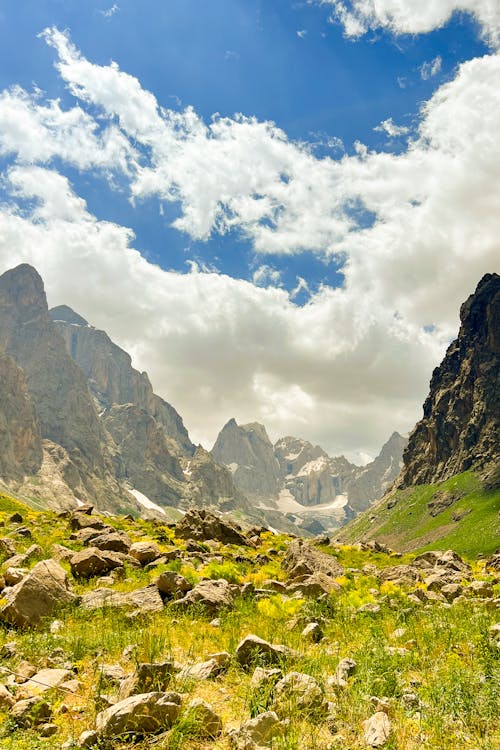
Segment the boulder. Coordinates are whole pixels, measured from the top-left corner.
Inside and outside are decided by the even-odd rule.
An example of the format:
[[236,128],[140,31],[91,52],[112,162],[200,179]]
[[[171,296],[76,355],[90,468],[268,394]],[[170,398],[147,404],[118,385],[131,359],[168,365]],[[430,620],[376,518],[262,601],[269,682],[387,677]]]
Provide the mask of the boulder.
[[286,587],[286,591],[293,594],[298,593],[302,596],[318,597],[325,594],[342,591],[341,587],[334,579],[322,572],[316,572],[310,575],[301,576],[295,579]]
[[299,539],[295,539],[289,545],[281,564],[283,569],[286,571],[291,579],[301,576],[310,576],[316,573],[321,573],[332,578],[343,575],[343,568],[333,556],[316,549],[303,540]]
[[55,560],[49,559],[37,563],[26,577],[18,584],[4,592],[5,603],[0,607],[0,618],[19,627],[36,625],[44,618],[52,615],[60,608],[75,602],[75,596],[70,590],[66,571]]
[[236,658],[239,664],[244,668],[256,667],[257,663],[262,664],[278,664],[282,662],[290,652],[288,648],[283,645],[278,645],[272,644],[262,639],[255,635],[251,634],[243,639],[238,645],[236,649]]
[[92,546],[101,550],[118,552],[127,554],[132,544],[132,543],[129,537],[125,532],[115,530],[112,532],[106,532],[93,537],[92,540]]
[[315,622],[311,622],[304,628],[301,634],[302,638],[306,640],[310,640],[317,643],[323,639],[324,635],[323,631],[319,623]]
[[154,561],[162,556],[162,552],[156,544],[152,542],[136,542],[131,545],[129,551],[130,555],[136,559],[141,565],[145,565]]
[[215,580],[204,580],[199,583],[181,599],[173,602],[171,606],[176,608],[183,609],[192,605],[197,604],[202,606],[209,611],[214,612],[224,607],[230,607],[234,601],[234,593],[229,583],[225,579]]
[[157,587],[161,594],[168,596],[171,596],[180,594],[184,594],[191,590],[193,587],[186,578],[174,571],[163,571],[155,582]]
[[15,567],[7,567],[3,574],[4,581],[6,586],[14,586],[22,581],[29,571],[25,568]]
[[132,695],[155,691],[160,692],[165,690],[173,674],[177,671],[172,661],[166,661],[157,663],[139,663],[136,668],[135,672],[124,680],[121,685],[119,696],[121,700]]
[[48,668],[41,670],[34,675],[26,682],[22,685],[22,695],[26,698],[31,698],[42,694],[48,690],[59,686],[75,675],[67,669],[54,669]]
[[181,706],[181,695],[174,692],[150,692],[145,694],[134,695],[111,706],[98,714],[96,718],[96,730],[103,738],[111,738],[126,737],[130,738],[141,737],[148,734],[156,734],[169,729],[178,717]]
[[391,731],[391,724],[388,716],[384,711],[379,711],[363,722],[364,736],[365,743],[371,747],[380,747],[384,745],[389,738]]
[[70,564],[72,572],[75,577],[88,578],[106,574],[112,570],[123,565],[123,559],[118,556],[118,553],[104,551],[94,547],[90,547],[75,554],[70,560]]
[[82,606],[87,609],[93,609],[105,607],[114,607],[127,610],[130,617],[142,613],[155,612],[163,610],[163,602],[156,586],[150,584],[149,586],[129,592],[122,593],[114,591],[113,589],[101,588],[85,594],[82,598]]
[[233,731],[230,736],[230,740],[233,747],[237,750],[257,750],[260,748],[266,748],[275,736],[280,733],[282,726],[277,714],[273,711],[268,711],[258,715],[254,718],[243,723],[238,730]]
[[192,699],[188,705],[185,716],[189,720],[189,724],[194,723],[197,727],[196,733],[198,737],[205,739],[214,739],[220,735],[222,731],[222,719],[216,714],[211,705],[200,699]]
[[229,653],[225,652],[221,652],[212,655],[206,660],[202,662],[198,662],[183,668],[179,674],[179,678],[184,679],[190,679],[198,681],[208,680],[217,676],[228,669],[230,664],[231,658]]
[[187,540],[192,539],[196,541],[212,540],[216,540],[226,544],[244,545],[251,546],[249,539],[247,539],[242,530],[237,524],[222,519],[213,513],[203,508],[201,509],[192,509],[188,510],[181,520],[175,525],[175,533],[176,537]]
[[10,717],[17,726],[24,728],[30,728],[44,723],[51,718],[52,712],[48,703],[39,697],[20,700],[10,709]]
[[355,671],[357,664],[355,660],[348,658],[343,658],[338,664],[334,675],[327,680],[328,687],[336,688],[340,687],[341,688],[346,687],[348,683],[348,679]]
[[274,689],[273,705],[278,710],[281,708],[287,708],[297,711],[312,711],[320,708],[323,704],[323,692],[317,681],[311,676],[304,673],[294,672],[290,672],[277,682]]
[[9,709],[16,703],[16,699],[14,697],[9,691],[6,686],[0,683],[0,710],[4,710]]

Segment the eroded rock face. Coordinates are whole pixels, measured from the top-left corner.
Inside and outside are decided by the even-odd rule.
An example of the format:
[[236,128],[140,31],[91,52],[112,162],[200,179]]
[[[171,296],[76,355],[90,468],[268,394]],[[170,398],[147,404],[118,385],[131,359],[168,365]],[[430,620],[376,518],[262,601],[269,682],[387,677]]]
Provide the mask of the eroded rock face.
[[66,571],[55,560],[50,559],[39,562],[23,580],[11,589],[4,592],[5,603],[0,610],[0,616],[3,620],[20,627],[37,625],[43,618],[52,615],[60,608],[74,602],[75,596],[70,590]]
[[462,306],[460,311],[461,325],[458,337],[450,346],[441,365],[434,370],[430,385],[430,391],[423,408],[424,415],[411,434],[403,459],[405,465],[397,482],[399,488],[444,480],[467,469],[492,470],[497,467],[492,480],[493,487],[499,484],[498,460],[500,400],[498,385],[500,372],[500,275],[486,273],[475,291]]
[[34,408],[22,370],[18,367],[12,358],[0,349],[0,381],[2,385],[0,395],[0,477],[5,477],[9,479],[17,479],[26,474],[34,474],[40,468],[42,460],[42,448],[41,435]]
[[227,466],[231,469],[236,486],[244,492],[252,494],[274,496],[278,494],[280,481],[280,470],[278,462],[275,457],[273,446],[263,425],[256,423],[238,425],[235,420],[231,419],[220,432],[211,453],[216,461]]

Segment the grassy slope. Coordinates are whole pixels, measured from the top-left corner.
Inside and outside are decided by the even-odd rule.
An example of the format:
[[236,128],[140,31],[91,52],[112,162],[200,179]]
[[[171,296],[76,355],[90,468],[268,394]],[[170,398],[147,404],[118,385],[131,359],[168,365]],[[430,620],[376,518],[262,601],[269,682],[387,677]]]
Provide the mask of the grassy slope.
[[[398,491],[384,499],[348,524],[338,535],[341,540],[350,542],[373,539],[380,541],[399,551],[421,551],[435,548],[446,549],[451,548],[462,554],[473,556],[494,552],[500,543],[500,490],[490,491],[483,490],[478,479],[469,471],[437,484],[417,486]],[[434,518],[429,514],[428,504],[440,490],[464,495],[457,502]],[[472,511],[459,521],[452,520],[455,514],[468,510]],[[394,508],[387,507],[395,500]]]
[[[347,571],[338,581],[343,589],[323,601],[290,599],[275,594],[267,598],[238,597],[233,608],[220,612],[220,626],[209,625],[212,616],[195,609],[182,614],[166,606],[161,613],[133,618],[112,610],[89,612],[75,606],[57,615],[63,626],[55,633],[50,632],[50,621],[33,631],[15,631],[0,623],[0,646],[15,639],[18,651],[16,657],[1,657],[1,667],[17,671],[24,659],[40,668],[48,666],[48,657],[56,649],[62,649],[63,658],[75,666],[81,686],[74,695],[51,691],[47,694],[58,730],[57,737],[42,740],[36,730],[16,729],[6,710],[0,711],[0,750],[60,750],[62,743],[93,727],[100,693],[113,693],[113,687],[99,679],[99,665],[119,663],[128,671],[133,670],[135,661],[159,661],[170,658],[184,664],[207,658],[209,654],[223,650],[233,654],[240,639],[251,632],[266,639],[289,646],[295,653],[282,665],[285,672],[300,671],[315,677],[334,706],[330,728],[321,715],[287,706],[279,715],[290,723],[272,745],[273,750],[365,749],[361,722],[374,712],[372,696],[389,699],[392,735],[384,750],[495,750],[499,740],[497,717],[498,651],[487,631],[498,615],[482,602],[465,601],[454,607],[435,605],[423,607],[406,598],[407,588],[379,581],[373,574],[361,572],[368,562],[378,568],[412,560],[412,554],[400,560],[386,554],[365,552],[356,547],[323,548],[337,557]],[[280,563],[289,538],[268,533],[258,549],[221,545],[218,551],[225,561],[207,564],[194,560],[169,563],[194,582],[203,576],[260,584],[267,577],[284,579]],[[216,679],[198,683],[173,679],[169,688],[185,693],[185,703],[196,697],[209,701],[222,718],[226,730],[271,706],[269,694],[251,689],[251,672],[244,672],[233,659],[229,671]],[[8,519],[14,510],[22,513],[34,539],[15,539],[19,552],[35,542],[42,546],[41,558],[49,556],[52,543],[63,543],[76,550],[82,546],[69,539],[68,523],[49,512],[40,513],[4,496],[0,496],[0,522],[5,536],[16,529]],[[114,750],[125,748],[169,750],[230,750],[230,743],[225,735],[213,741],[200,738],[200,728],[182,716],[171,732],[157,743],[113,744]],[[162,547],[185,549],[185,543],[175,538],[171,530],[150,522],[111,518],[108,522],[127,531],[133,540],[152,539]],[[328,690],[327,678],[333,674],[340,658],[348,656],[357,660],[357,670],[343,691]],[[164,566],[149,571],[127,568],[125,577],[114,584],[115,590],[131,590],[152,582]],[[300,632],[306,622],[320,619],[326,637],[319,645],[305,641]],[[97,581],[76,581],[70,578],[73,589],[80,595],[100,585]],[[406,708],[400,698],[407,689],[416,693],[419,706]],[[380,612],[360,612],[358,607],[378,601]],[[482,563],[476,562],[473,567],[477,578],[493,578],[484,573]],[[124,656],[123,649],[133,643],[137,647],[131,658]],[[254,557],[263,554],[271,559],[264,565]]]

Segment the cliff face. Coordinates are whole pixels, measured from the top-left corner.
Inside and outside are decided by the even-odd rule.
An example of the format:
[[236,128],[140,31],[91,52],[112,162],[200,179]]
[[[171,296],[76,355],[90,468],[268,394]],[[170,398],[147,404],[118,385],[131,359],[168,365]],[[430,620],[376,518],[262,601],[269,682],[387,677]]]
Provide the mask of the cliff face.
[[242,492],[256,495],[273,497],[278,494],[280,481],[280,471],[278,462],[275,457],[273,446],[263,425],[254,423],[239,426],[233,418],[224,427],[219,434],[212,450],[212,455],[217,462],[226,465],[231,471],[236,485]]
[[130,355],[114,343],[106,333],[91,326],[80,316],[66,305],[51,309],[50,314],[56,328],[64,340],[67,351],[86,377],[89,389],[102,410],[110,407],[114,404],[133,404],[154,418],[164,430],[166,436],[174,439],[185,455],[192,455],[195,450],[180,416],[172,406],[154,393],[147,374],[133,369]]
[[402,463],[402,454],[409,440],[395,431],[382,448],[380,453],[372,462],[361,468],[357,468],[352,477],[347,480],[345,484],[350,508],[357,513],[367,509],[373,502],[381,497],[390,488],[401,471]]
[[30,397],[22,370],[15,363],[13,359],[0,350],[0,381],[2,385],[2,394],[0,400],[0,476],[9,479],[19,479],[25,475],[32,475],[40,468],[42,461],[42,444],[40,431],[33,404]]
[[434,370],[430,384],[430,391],[423,408],[424,415],[413,431],[403,457],[404,466],[397,483],[399,488],[443,480],[471,468],[484,471],[490,475],[490,483],[499,485],[499,444],[500,392],[499,387],[500,365],[500,275],[487,273],[480,282],[476,290],[460,308],[461,325],[458,337],[449,347],[441,365]]
[[63,341],[53,326],[49,314],[42,280],[35,269],[27,265],[22,265],[0,276],[0,345],[23,372],[27,390],[34,409],[41,436],[64,449],[72,467],[69,473],[71,488],[85,498],[100,491],[97,486],[100,482],[109,481],[108,495],[119,489],[112,483],[112,466],[106,443],[106,437],[88,390],[84,375],[67,354]]

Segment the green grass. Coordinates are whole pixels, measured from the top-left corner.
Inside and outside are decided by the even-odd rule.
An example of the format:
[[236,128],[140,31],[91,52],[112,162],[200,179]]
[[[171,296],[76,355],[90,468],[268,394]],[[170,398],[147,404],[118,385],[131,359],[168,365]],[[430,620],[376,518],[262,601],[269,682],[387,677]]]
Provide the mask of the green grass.
[[[57,615],[63,627],[51,634],[49,620],[36,630],[14,630],[0,623],[0,646],[15,639],[18,654],[1,658],[1,667],[15,671],[24,659],[39,668],[47,666],[51,654],[58,648],[73,666],[82,687],[73,696],[53,690],[48,695],[59,731],[55,738],[42,740],[35,730],[16,730],[6,711],[0,712],[0,750],[54,750],[94,725],[100,694],[114,692],[98,675],[102,664],[121,664],[126,671],[132,671],[136,662],[172,660],[184,665],[207,659],[213,652],[226,651],[233,656],[240,640],[249,633],[289,647],[293,652],[281,662],[282,672],[299,671],[315,678],[334,712],[327,722],[321,712],[294,711],[293,705],[279,709],[280,718],[288,721],[272,745],[273,750],[332,750],[336,748],[364,749],[362,722],[374,712],[373,699],[388,699],[393,733],[384,750],[496,750],[500,740],[496,699],[500,688],[499,651],[488,631],[499,615],[484,603],[467,600],[452,607],[440,605],[419,606],[406,598],[413,584],[381,583],[375,574],[362,572],[367,563],[378,569],[414,559],[411,553],[400,559],[346,545],[327,549],[344,566],[346,573],[338,578],[341,590],[323,599],[298,599],[275,594],[263,598],[237,597],[232,607],[219,613],[219,627],[210,626],[212,616],[197,606],[183,613],[167,605],[161,612],[133,618],[113,609],[87,611],[75,605]],[[243,554],[241,548],[221,544],[217,552],[223,562],[189,564],[181,559],[149,571],[126,568],[125,578],[112,585],[115,590],[128,590],[146,585],[165,567],[189,574],[194,582],[202,575],[259,583],[266,577],[285,577],[280,563],[290,540],[266,533],[261,546],[242,550],[247,561],[235,563],[234,556]],[[199,682],[172,677],[167,688],[184,693],[184,707],[194,698],[203,698],[220,715],[226,730],[273,706],[272,686],[258,691],[251,686],[252,670],[243,670],[234,657],[227,672],[212,680]],[[20,552],[35,541],[48,550],[52,541],[69,544],[67,522],[48,512],[37,513],[7,498],[0,509],[5,535],[15,528],[7,520],[12,511],[20,511],[33,532],[33,540],[15,540]],[[172,729],[158,740],[150,738],[133,745],[136,750],[151,748],[170,750],[230,750],[228,736],[206,740],[194,719],[184,710]],[[171,530],[150,522],[109,519],[112,524],[127,531],[133,540],[155,539],[160,547],[171,548],[175,538]],[[326,684],[343,657],[353,658],[358,665],[346,688],[337,691]],[[306,623],[319,620],[326,638],[318,644],[307,641],[300,635]],[[458,478],[461,489],[467,488],[469,498],[480,492],[474,477]],[[74,590],[81,595],[99,585],[96,581],[70,580]],[[406,707],[401,698],[408,689],[416,693],[418,706]],[[418,502],[425,507],[436,488],[420,488]],[[267,554],[274,547],[271,562],[262,567],[252,561],[258,555]],[[379,612],[359,612],[361,605],[377,602]],[[478,561],[474,567],[480,578],[487,577]],[[124,648],[134,645],[131,656],[124,657]],[[116,750],[131,746],[116,742]],[[393,651],[393,647],[406,649],[408,653]]]
[[[453,549],[457,552],[471,557],[494,552],[499,545],[500,531],[500,490],[485,491],[476,476],[469,471],[437,484],[417,486],[398,491],[382,500],[346,526],[338,535],[341,540],[349,542],[376,539],[401,552],[422,551],[429,549]],[[428,505],[439,490],[464,495],[450,507],[435,517],[430,516]],[[458,521],[453,520],[453,516],[462,511],[471,511]],[[395,501],[394,507],[387,507]]]

